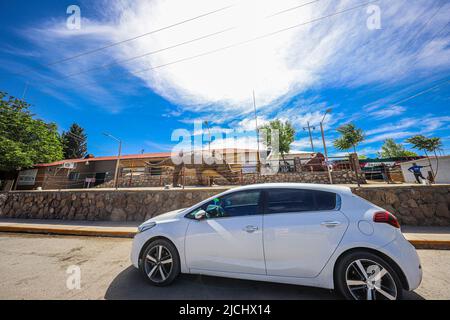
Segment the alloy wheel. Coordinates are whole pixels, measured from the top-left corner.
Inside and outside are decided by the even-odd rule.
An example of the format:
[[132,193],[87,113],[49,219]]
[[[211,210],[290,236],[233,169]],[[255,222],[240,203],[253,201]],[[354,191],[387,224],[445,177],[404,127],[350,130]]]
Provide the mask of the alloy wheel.
[[358,259],[349,264],[346,271],[346,285],[354,299],[359,300],[396,300],[398,295],[398,289],[392,276],[387,269],[378,263],[367,259]]
[[149,250],[145,259],[145,272],[150,280],[156,283],[161,283],[165,281],[171,274],[173,267],[173,258],[168,248],[160,244],[153,247]]

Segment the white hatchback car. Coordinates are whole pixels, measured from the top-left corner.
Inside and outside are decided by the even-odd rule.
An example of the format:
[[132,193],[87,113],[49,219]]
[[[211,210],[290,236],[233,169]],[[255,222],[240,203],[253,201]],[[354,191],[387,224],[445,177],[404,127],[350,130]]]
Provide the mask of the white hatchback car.
[[293,184],[283,183],[245,186],[230,190],[189,208],[167,213],[143,223],[134,239],[131,257],[133,265],[138,268],[149,282],[158,286],[169,285],[180,273],[185,273],[284,283],[335,289],[348,299],[401,299],[403,290],[414,290],[420,285],[422,277],[421,265],[415,249],[402,235],[397,219],[392,214],[353,194],[349,188],[314,184]]

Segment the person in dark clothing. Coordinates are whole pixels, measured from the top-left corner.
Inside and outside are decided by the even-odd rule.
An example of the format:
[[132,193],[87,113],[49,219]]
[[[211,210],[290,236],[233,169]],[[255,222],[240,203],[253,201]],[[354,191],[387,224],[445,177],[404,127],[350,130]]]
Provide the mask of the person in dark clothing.
[[414,165],[407,170],[413,173],[416,179],[417,183],[421,184],[420,178],[424,180],[426,180],[425,176],[424,178],[421,171],[422,168],[428,167],[430,166],[420,166],[415,163],[412,164]]

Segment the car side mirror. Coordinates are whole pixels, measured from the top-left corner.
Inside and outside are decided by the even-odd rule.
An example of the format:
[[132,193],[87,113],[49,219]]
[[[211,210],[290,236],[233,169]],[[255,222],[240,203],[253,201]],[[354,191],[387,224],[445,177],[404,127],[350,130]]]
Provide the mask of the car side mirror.
[[202,210],[200,210],[196,212],[194,216],[195,220],[199,221],[202,220],[206,219],[206,215],[207,215],[206,211]]

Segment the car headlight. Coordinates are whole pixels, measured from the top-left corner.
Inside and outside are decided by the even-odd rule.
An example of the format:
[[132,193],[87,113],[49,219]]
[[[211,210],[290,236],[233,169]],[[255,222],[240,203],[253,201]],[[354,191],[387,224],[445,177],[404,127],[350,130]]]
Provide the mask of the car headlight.
[[138,227],[138,233],[141,233],[146,231],[156,226],[156,222],[148,222],[143,224]]

